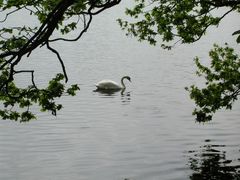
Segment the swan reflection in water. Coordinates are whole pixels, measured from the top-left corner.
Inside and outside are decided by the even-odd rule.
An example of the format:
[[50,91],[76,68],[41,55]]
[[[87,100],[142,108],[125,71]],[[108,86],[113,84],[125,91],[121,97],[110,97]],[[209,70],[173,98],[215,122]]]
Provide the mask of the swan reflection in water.
[[131,92],[129,91],[125,91],[125,89],[119,90],[101,90],[97,89],[92,92],[96,92],[100,95],[104,97],[112,97],[117,96],[118,93],[122,94],[121,95],[121,101],[125,104],[130,102],[131,100]]
[[102,95],[111,96],[116,95],[119,91],[121,94],[122,95],[126,94],[125,93],[125,89],[111,90],[97,89],[95,90],[93,90],[93,92],[97,92]]

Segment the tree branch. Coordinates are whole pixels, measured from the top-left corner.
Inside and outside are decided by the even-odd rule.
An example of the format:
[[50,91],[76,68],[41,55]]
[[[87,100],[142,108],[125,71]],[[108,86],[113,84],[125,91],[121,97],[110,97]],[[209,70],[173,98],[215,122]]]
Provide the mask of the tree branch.
[[204,2],[212,6],[217,7],[231,6],[230,7],[236,6],[240,4],[240,0],[214,0],[210,1],[206,0],[201,0]]
[[[230,10],[226,12],[220,17],[218,22],[219,22],[226,16],[235,9],[235,6],[230,9]],[[196,39],[195,38],[195,42],[201,39],[201,38],[207,29],[211,24],[210,24],[206,25],[206,26],[203,30],[200,36]]]
[[77,37],[73,39],[59,38],[53,39],[48,41],[51,42],[63,40],[61,41],[67,41],[71,42],[72,41],[76,41],[80,39],[85,32],[87,32],[88,29],[91,23],[93,18],[92,14],[89,14],[89,18],[88,22],[84,25],[85,27],[84,28]]
[[35,83],[34,78],[34,70],[21,70],[19,71],[14,71],[14,74],[23,73],[31,73],[31,78],[32,84],[36,90],[37,89],[38,89]]
[[51,47],[50,46],[48,41],[46,44],[48,49],[50,50],[57,55],[59,61],[61,65],[65,78],[65,82],[69,81],[68,80],[68,77],[66,71],[64,63],[60,55],[57,50],[56,50]]
[[22,9],[24,7],[20,7],[18,8],[14,10],[13,10],[5,15],[5,16],[3,20],[0,20],[0,24],[1,23],[5,22],[8,18],[8,16]]

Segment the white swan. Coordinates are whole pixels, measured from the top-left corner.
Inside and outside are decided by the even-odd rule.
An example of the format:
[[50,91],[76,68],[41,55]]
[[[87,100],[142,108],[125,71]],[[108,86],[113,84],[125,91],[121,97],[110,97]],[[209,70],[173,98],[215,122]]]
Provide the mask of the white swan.
[[120,85],[117,83],[111,80],[104,80],[100,81],[96,84],[97,90],[112,91],[117,90],[115,91],[120,90],[125,90],[126,87],[123,81],[125,79],[129,80],[131,83],[131,78],[129,76],[125,76],[121,78],[121,85]]

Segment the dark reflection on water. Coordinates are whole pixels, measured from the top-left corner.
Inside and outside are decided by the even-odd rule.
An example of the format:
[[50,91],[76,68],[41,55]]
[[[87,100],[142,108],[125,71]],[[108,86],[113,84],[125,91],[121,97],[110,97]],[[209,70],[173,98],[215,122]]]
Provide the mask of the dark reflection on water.
[[121,94],[123,94],[125,90],[125,89],[120,90],[122,89],[97,89],[92,92],[97,92],[102,95],[112,96],[113,95],[121,91]]
[[117,95],[121,94],[121,100],[124,104],[130,102],[131,100],[131,93],[130,91],[126,91],[126,89],[114,90],[107,90],[97,89],[92,92],[94,92],[99,93],[97,94],[103,97],[110,97],[119,96]]
[[189,156],[190,154],[189,163],[190,169],[194,171],[190,177],[191,180],[239,180],[240,178],[240,165],[235,165],[233,161],[237,161],[237,164],[239,164],[240,160],[240,159],[235,160],[227,159],[226,155],[226,151],[222,150],[226,148],[226,146],[224,145],[209,144],[210,140],[208,140],[204,141],[209,143],[208,144],[201,146],[198,150],[188,151]]
[[129,92],[122,91],[121,94],[121,101],[125,104],[130,102],[131,100],[131,93]]

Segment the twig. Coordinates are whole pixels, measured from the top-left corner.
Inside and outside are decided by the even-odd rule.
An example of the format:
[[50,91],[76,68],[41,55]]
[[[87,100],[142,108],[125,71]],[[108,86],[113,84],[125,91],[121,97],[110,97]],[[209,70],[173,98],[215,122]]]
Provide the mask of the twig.
[[51,47],[50,46],[48,41],[46,44],[48,49],[50,50],[57,55],[59,61],[61,65],[65,78],[65,82],[69,81],[68,80],[68,77],[66,71],[64,63],[60,55],[57,50],[56,50]]

